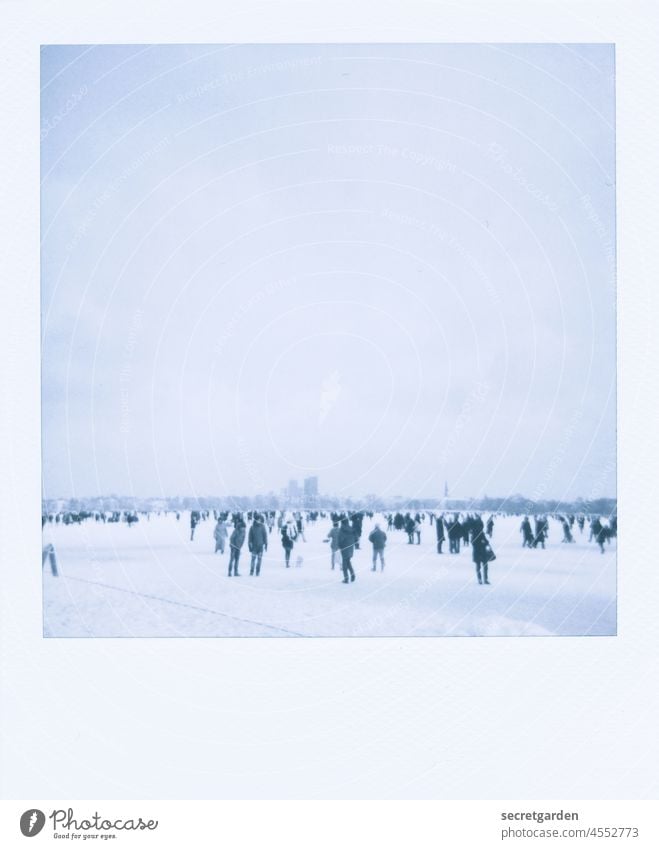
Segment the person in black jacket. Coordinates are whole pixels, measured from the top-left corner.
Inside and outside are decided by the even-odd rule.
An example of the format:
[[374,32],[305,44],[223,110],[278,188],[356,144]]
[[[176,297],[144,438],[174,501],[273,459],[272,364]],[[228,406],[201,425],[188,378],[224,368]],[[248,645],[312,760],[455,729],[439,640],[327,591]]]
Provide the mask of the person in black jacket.
[[443,515],[436,518],[437,551],[440,554],[442,554],[442,546],[445,540],[445,532]]
[[561,523],[563,532],[563,538],[562,542],[567,543],[574,543],[574,538],[573,538],[570,526],[569,521],[566,517],[560,516],[559,519]]
[[355,512],[352,516],[351,524],[354,536],[354,544],[356,549],[360,549],[360,539],[362,534],[363,512]]
[[476,573],[479,584],[489,584],[488,575],[488,564],[494,559],[495,555],[485,534],[482,528],[473,534],[472,541],[472,558],[476,568]]
[[191,533],[190,540],[193,541],[196,527],[200,520],[200,513],[197,511],[191,511],[190,518]]
[[245,537],[245,525],[242,519],[236,519],[234,523],[234,528],[229,540],[230,548],[230,555],[228,575],[231,578],[233,569],[233,576],[239,576],[238,567],[241,549],[244,543]]
[[250,575],[259,576],[262,560],[264,550],[267,550],[268,538],[267,531],[260,515],[255,514],[253,523],[250,528],[248,538],[248,546],[251,556]]
[[524,516],[523,520],[520,527],[523,537],[523,547],[533,548],[533,539],[534,541],[533,533],[530,522],[528,516]]
[[595,540],[599,546],[602,554],[604,554],[604,545],[607,535],[607,529],[602,523],[599,516],[591,520],[591,529],[590,538]]
[[281,539],[284,550],[286,568],[290,568],[290,556],[297,536],[293,523],[286,523],[281,530]]
[[387,534],[381,530],[379,524],[376,524],[374,529],[370,534],[368,538],[373,547],[373,560],[372,571],[376,571],[377,567],[377,560],[379,556],[381,567],[381,571],[383,571],[385,565],[384,558],[384,550],[387,539]]
[[408,512],[405,518],[405,522],[404,529],[407,534],[408,538],[408,544],[414,544],[414,536],[415,524],[414,520]]
[[355,574],[351,562],[355,547],[355,534],[347,518],[344,518],[341,522],[339,536],[338,540],[342,558],[343,583],[355,582]]
[[450,553],[460,554],[460,542],[463,536],[463,528],[460,522],[458,514],[455,514],[448,526],[449,549]]
[[535,533],[532,546],[535,550],[539,544],[543,550],[545,548],[545,544],[548,534],[548,520],[542,516],[536,516],[535,521]]

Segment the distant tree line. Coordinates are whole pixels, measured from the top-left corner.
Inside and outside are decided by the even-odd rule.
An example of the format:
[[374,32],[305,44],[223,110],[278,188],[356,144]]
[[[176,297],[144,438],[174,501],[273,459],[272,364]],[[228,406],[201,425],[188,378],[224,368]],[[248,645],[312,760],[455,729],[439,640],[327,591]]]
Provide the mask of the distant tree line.
[[[375,512],[394,510],[399,511],[431,509],[435,511],[500,512],[522,514],[557,514],[568,513],[609,516],[617,512],[617,499],[604,497],[588,500],[581,498],[571,501],[543,499],[535,501],[518,494],[504,498],[485,497],[477,499],[388,498],[370,495],[361,498],[330,496],[321,496],[316,509],[330,511],[335,509],[348,510],[367,510]],[[84,510],[95,512],[119,510],[141,511],[234,510],[239,511],[256,510],[304,509],[303,504],[293,503],[273,493],[251,496],[238,495],[216,496],[187,496],[140,498],[114,495],[103,497],[60,499],[44,499],[44,512],[72,511],[77,512]]]

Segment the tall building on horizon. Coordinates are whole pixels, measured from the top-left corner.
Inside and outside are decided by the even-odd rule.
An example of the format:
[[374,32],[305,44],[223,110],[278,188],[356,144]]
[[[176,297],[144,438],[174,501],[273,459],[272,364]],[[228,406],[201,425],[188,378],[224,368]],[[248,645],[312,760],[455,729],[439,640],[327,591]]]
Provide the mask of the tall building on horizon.
[[310,507],[315,507],[318,502],[318,476],[312,476],[304,479],[304,498],[305,506]]

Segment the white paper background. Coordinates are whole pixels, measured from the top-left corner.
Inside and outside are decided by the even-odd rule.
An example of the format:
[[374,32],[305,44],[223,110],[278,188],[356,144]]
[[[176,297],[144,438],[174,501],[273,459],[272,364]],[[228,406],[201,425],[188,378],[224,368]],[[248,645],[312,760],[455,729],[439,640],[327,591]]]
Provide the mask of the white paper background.
[[[22,3],[2,3],[3,36],[1,198],[2,244],[2,402],[0,516],[2,699],[1,795],[6,798],[518,798],[654,798],[659,790],[657,624],[655,544],[657,368],[657,80],[659,76],[656,15],[650,3],[563,3],[242,3],[234,10],[220,3]],[[617,46],[619,301],[619,637],[586,639],[230,640],[43,640],[41,636],[39,350],[39,44],[46,43],[282,41],[614,41]]]

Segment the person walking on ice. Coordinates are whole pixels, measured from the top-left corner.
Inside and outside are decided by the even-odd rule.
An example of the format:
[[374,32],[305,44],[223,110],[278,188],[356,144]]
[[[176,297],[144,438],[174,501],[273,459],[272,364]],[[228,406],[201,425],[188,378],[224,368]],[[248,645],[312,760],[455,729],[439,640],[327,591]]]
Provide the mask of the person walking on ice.
[[405,531],[408,537],[408,544],[412,545],[414,542],[413,538],[415,529],[415,523],[413,519],[408,512],[405,518]]
[[239,576],[238,567],[241,549],[244,543],[245,537],[245,525],[242,519],[237,519],[234,525],[234,529],[229,540],[230,548],[230,555],[228,576],[232,577],[232,567],[234,576]]
[[487,521],[486,526],[486,532],[488,537],[490,538],[493,536],[494,522],[493,516],[490,516]]
[[224,519],[220,516],[217,522],[214,530],[215,548],[215,553],[219,552],[224,555],[225,546],[228,533]]
[[339,544],[338,540],[340,531],[338,522],[333,522],[333,526],[324,542],[329,542],[331,550],[331,569],[335,570],[335,562],[339,562]]
[[604,544],[607,538],[607,528],[602,522],[599,516],[596,516],[591,522],[590,540],[594,539],[598,545],[602,554],[604,554]]
[[259,514],[255,514],[254,519],[249,531],[248,540],[248,547],[251,555],[250,576],[259,576],[262,560],[264,550],[267,550],[268,536],[265,526]]
[[380,563],[381,571],[383,571],[385,565],[384,556],[384,550],[387,539],[387,534],[381,530],[379,524],[376,524],[374,529],[370,534],[368,538],[373,547],[373,560],[372,571],[377,571],[377,560],[380,559]]
[[290,558],[296,537],[296,534],[292,524],[287,524],[282,527],[281,534],[282,548],[283,546],[285,557],[285,562],[286,568],[290,568]]
[[533,548],[533,533],[530,522],[528,516],[525,515],[520,527],[523,537],[522,547]]
[[355,574],[351,562],[355,548],[355,533],[346,517],[341,522],[339,537],[339,545],[342,557],[343,583],[347,584],[355,581]]
[[567,543],[574,543],[574,538],[573,538],[568,520],[564,517],[560,517],[563,533],[563,538],[562,542]]
[[472,540],[472,558],[476,568],[476,573],[479,584],[490,584],[488,577],[488,565],[495,559],[495,555],[485,534],[481,528],[474,534]]
[[297,536],[301,537],[303,542],[307,542],[304,533],[304,518],[302,514],[298,513],[296,517]]
[[414,519],[414,534],[416,538],[416,544],[420,546],[421,538],[421,533],[422,527],[421,523],[420,518]]
[[197,511],[191,511],[190,518],[190,524],[191,530],[190,541],[194,541],[194,535],[196,527],[200,520],[200,513]]
[[438,516],[436,519],[437,550],[437,554],[442,554],[442,547],[445,540],[445,535],[444,520],[443,515]]

